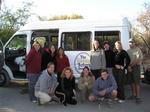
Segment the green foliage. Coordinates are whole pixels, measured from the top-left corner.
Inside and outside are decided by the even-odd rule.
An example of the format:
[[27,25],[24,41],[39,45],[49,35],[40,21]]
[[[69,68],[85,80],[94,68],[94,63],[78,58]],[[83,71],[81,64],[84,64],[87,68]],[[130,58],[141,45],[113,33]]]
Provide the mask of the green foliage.
[[3,42],[3,43],[7,42],[7,40],[21,27],[19,26],[24,26],[22,25],[26,24],[27,21],[30,16],[31,15],[30,10],[32,6],[33,2],[23,2],[23,3],[22,7],[17,9],[14,11],[11,9],[7,7],[4,7],[0,12],[0,38]]
[[51,17],[50,18],[38,16],[38,19],[41,21],[47,21],[60,20],[65,20],[78,19],[83,19],[83,16],[78,14],[74,14],[70,15],[62,15]]

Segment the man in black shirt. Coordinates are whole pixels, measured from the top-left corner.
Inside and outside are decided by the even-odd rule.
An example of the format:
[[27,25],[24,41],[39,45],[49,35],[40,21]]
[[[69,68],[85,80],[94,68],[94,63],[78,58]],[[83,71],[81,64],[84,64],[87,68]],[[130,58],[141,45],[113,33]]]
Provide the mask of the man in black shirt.
[[106,63],[106,67],[108,71],[109,74],[113,75],[112,69],[114,66],[114,57],[115,55],[113,51],[110,47],[110,45],[108,41],[104,41],[104,45],[103,43],[104,47],[105,55]]

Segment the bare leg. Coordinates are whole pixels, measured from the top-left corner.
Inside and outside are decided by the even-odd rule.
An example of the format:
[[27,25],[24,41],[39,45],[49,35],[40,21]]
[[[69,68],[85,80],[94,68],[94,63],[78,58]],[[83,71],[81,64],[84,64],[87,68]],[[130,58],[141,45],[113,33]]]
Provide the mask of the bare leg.
[[136,103],[139,104],[143,101],[140,99],[140,85],[138,84],[136,84]]
[[136,88],[135,84],[131,84],[132,94],[132,96],[136,96],[137,95],[136,92]]
[[135,88],[136,86],[135,90],[136,88],[136,97],[138,97],[139,99],[140,95],[140,85],[138,84],[136,84]]

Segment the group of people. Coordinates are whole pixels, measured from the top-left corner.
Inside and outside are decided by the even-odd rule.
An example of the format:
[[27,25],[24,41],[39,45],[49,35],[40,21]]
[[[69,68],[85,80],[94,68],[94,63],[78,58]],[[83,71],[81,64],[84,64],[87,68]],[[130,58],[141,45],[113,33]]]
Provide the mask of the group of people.
[[64,105],[67,105],[67,103],[72,104],[77,104],[77,102],[75,98],[75,77],[74,77],[72,69],[71,70],[69,61],[68,57],[65,54],[64,49],[60,47],[58,50],[56,49],[54,45],[51,45],[50,48],[43,48],[45,42],[45,38],[41,37],[39,37],[34,40],[34,41],[31,49],[26,57],[25,63],[26,65],[26,69],[28,81],[29,93],[30,100],[34,103],[34,102],[38,102],[39,104],[43,104],[53,100],[56,101],[58,97]]
[[90,101],[95,101],[101,97],[105,97],[110,98],[116,100],[121,103],[125,100],[124,84],[125,78],[125,71],[127,70],[130,75],[130,82],[132,90],[132,94],[128,99],[135,99],[137,103],[141,102],[140,96],[139,91],[140,93],[140,66],[142,59],[142,53],[140,49],[135,44],[134,40],[130,40],[129,43],[130,49],[127,51],[123,50],[121,42],[117,41],[115,44],[115,50],[111,49],[108,40],[103,43],[104,48],[100,48],[100,44],[98,40],[95,40],[93,44],[93,49],[90,56],[90,67],[85,66],[78,81],[77,86],[76,85],[75,79],[72,68],[70,66],[69,60],[65,53],[63,48],[56,49],[54,45],[51,45],[50,48],[43,48],[44,43],[45,39],[41,37],[35,39],[31,49],[26,57],[26,61],[25,61],[27,69],[28,84],[30,100],[34,103],[34,102],[38,102],[38,104],[44,104],[48,102],[55,101],[61,102],[65,105],[70,104],[74,105],[77,104],[76,93],[77,87],[78,89],[81,102]]
[[[131,100],[135,100],[137,104],[138,103],[141,103],[140,94],[140,67],[143,57],[142,52],[136,45],[135,41],[132,39],[130,39],[129,42],[129,46],[130,48],[126,51],[123,49],[122,44],[120,41],[115,42],[115,48],[113,49],[110,48],[110,45],[108,41],[105,41],[103,44],[104,48],[100,48],[100,45],[98,41],[96,39],[93,45],[93,48],[95,48],[91,51],[90,66],[92,74],[95,76],[96,81],[93,87],[93,91],[94,95],[88,98],[92,101],[95,100],[99,97],[102,96],[109,95],[116,100],[121,103],[125,101],[125,88],[124,90],[126,75],[128,74],[128,81],[131,86],[132,94],[128,99]],[[103,70],[105,69],[108,70],[104,73],[103,74]],[[107,74],[105,78],[104,74],[106,74]],[[105,80],[106,78],[107,80],[107,81]],[[101,76],[100,74],[101,72]],[[99,77],[100,75],[100,79]]]

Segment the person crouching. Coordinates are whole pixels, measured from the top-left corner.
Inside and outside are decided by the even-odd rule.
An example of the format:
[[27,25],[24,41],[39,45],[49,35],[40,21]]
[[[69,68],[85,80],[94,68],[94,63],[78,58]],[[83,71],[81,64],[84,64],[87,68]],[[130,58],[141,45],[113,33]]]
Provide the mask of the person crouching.
[[100,76],[95,82],[93,88],[93,95],[89,96],[89,101],[95,101],[99,98],[103,98],[101,97],[107,98],[111,98],[115,99],[117,95],[117,85],[115,80],[113,76],[114,75],[109,75],[107,69],[106,71],[105,69],[101,71]]
[[53,100],[53,97],[55,97],[55,90],[58,85],[56,74],[55,75],[54,70],[55,68],[54,63],[50,62],[49,62],[47,66],[47,69],[43,71],[37,82],[35,86],[35,96],[37,97],[38,101],[38,103],[39,105],[47,103]]

